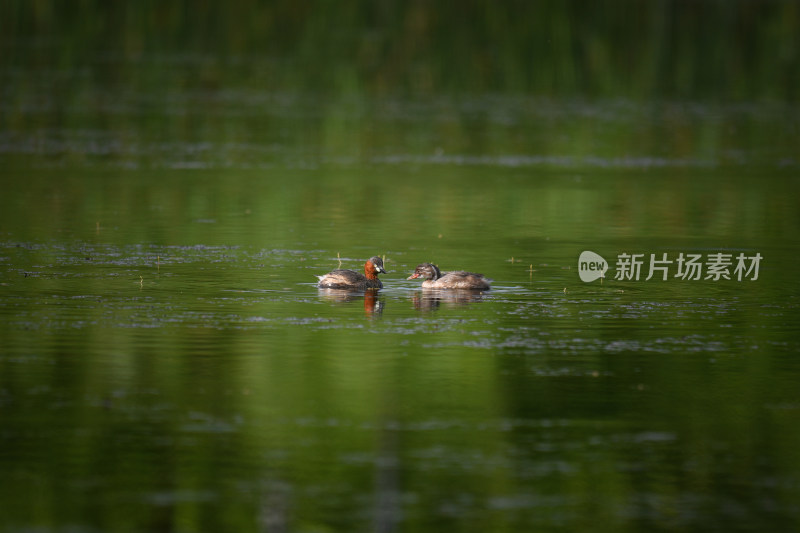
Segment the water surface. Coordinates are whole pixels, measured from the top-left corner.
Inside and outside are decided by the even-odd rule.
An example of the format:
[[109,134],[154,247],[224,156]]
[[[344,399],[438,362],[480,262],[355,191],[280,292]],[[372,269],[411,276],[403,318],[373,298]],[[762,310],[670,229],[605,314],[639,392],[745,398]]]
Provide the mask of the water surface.
[[[685,529],[716,523],[727,527],[796,524],[798,393],[798,290],[790,271],[797,251],[796,181],[775,171],[766,184],[735,168],[568,170],[523,166],[427,162],[416,165],[380,163],[262,171],[31,169],[4,200],[1,257],[3,464],[8,527],[184,529],[242,527],[372,529],[572,527]],[[577,257],[586,248],[613,261],[617,253],[759,252],[764,258],[758,280],[579,281]],[[477,294],[430,292],[405,279],[420,261],[483,272],[494,279],[494,290]],[[388,273],[378,294],[319,291],[314,277],[340,265],[358,269],[371,254],[385,255]]]

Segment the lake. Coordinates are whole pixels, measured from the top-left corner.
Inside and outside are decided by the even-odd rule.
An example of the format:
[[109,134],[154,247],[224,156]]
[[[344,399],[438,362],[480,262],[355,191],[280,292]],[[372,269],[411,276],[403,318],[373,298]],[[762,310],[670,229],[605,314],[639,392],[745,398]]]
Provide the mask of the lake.
[[[16,46],[34,60],[27,67],[8,62],[2,72],[6,94],[0,131],[0,330],[0,531],[795,531],[800,523],[800,283],[794,273],[800,252],[800,106],[771,98],[722,99],[495,90],[381,91],[372,86],[262,87],[241,75],[249,60],[222,65],[206,51],[97,52],[84,63],[70,58],[40,59],[52,42],[24,39]],[[494,280],[490,291],[427,291],[408,277],[420,262],[483,273]],[[320,291],[315,278],[337,267],[359,270],[373,254],[385,258],[384,289],[366,292]],[[595,252],[608,268],[603,278],[582,282],[579,255]],[[261,68],[294,73],[263,58]]]

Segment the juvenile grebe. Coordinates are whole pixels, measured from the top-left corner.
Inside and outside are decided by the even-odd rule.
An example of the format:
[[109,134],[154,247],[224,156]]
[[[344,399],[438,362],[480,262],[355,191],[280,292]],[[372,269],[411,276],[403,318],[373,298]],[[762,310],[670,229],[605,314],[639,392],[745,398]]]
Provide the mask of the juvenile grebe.
[[457,271],[442,273],[436,265],[429,263],[422,263],[417,266],[414,272],[408,279],[424,278],[422,285],[423,288],[439,289],[475,289],[486,290],[490,289],[490,284],[491,280],[485,277],[481,274],[462,271]]

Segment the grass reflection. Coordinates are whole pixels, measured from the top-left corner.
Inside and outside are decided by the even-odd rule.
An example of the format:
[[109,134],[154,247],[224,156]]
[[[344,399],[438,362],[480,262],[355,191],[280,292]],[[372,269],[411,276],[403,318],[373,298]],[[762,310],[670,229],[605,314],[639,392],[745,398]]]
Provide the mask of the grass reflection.
[[[294,91],[301,87],[342,94],[461,91],[505,91],[553,94],[583,93],[632,97],[725,95],[732,98],[797,98],[797,6],[791,1],[759,2],[739,0],[730,2],[625,2],[612,6],[552,1],[497,4],[480,1],[465,2],[455,14],[435,4],[353,1],[342,4],[300,4],[293,2],[247,2],[222,6],[173,2],[166,6],[145,2],[132,7],[85,1],[80,8],[53,3],[12,2],[0,26],[6,64],[64,69],[77,68],[85,84],[100,80],[130,84],[137,93],[144,87],[195,87],[214,90],[231,83]],[[175,65],[191,66],[176,77]],[[145,70],[137,67],[152,58],[156,61]],[[37,81],[23,78],[19,86]],[[65,76],[61,90],[71,85]]]

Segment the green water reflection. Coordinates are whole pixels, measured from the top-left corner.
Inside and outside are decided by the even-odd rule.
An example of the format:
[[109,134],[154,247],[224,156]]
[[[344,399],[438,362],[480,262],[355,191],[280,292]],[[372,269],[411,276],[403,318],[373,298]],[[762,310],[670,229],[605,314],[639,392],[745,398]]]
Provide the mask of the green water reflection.
[[[577,181],[573,172],[428,165],[412,170],[383,166],[271,172],[285,179],[271,181],[254,171],[34,171],[3,204],[2,392],[5,525],[57,529],[68,523],[89,529],[384,529],[514,529],[529,527],[684,529],[719,523],[724,527],[793,526],[798,474],[797,316],[797,282],[788,275],[796,254],[795,180],[775,173],[767,184],[730,169],[693,171],[680,190],[682,170],[595,172]],[[583,285],[574,269],[580,250],[702,250],[732,247],[760,251],[765,258],[758,282],[613,282]],[[495,289],[479,298],[433,300],[405,278],[417,262],[431,258],[446,266],[475,268],[494,277]],[[338,298],[313,288],[314,276],[343,263],[355,268],[371,253],[386,254],[388,270],[381,293]],[[694,205],[700,196],[714,199],[706,210]],[[495,185],[485,187],[487,169]]]
[[[454,14],[423,3],[240,3],[223,9],[203,4],[137,5],[13,3],[0,19],[0,425],[0,529],[4,531],[621,531],[796,531],[800,491],[799,284],[794,275],[800,244],[796,2],[623,2],[616,6],[563,2],[497,5],[467,2]],[[613,263],[619,253],[761,253],[759,280],[579,281],[577,258],[588,249]],[[493,277],[493,290],[477,295],[429,293],[406,278],[422,260]],[[386,257],[383,291],[343,294],[318,291],[314,277],[337,267],[358,268],[373,254]]]

